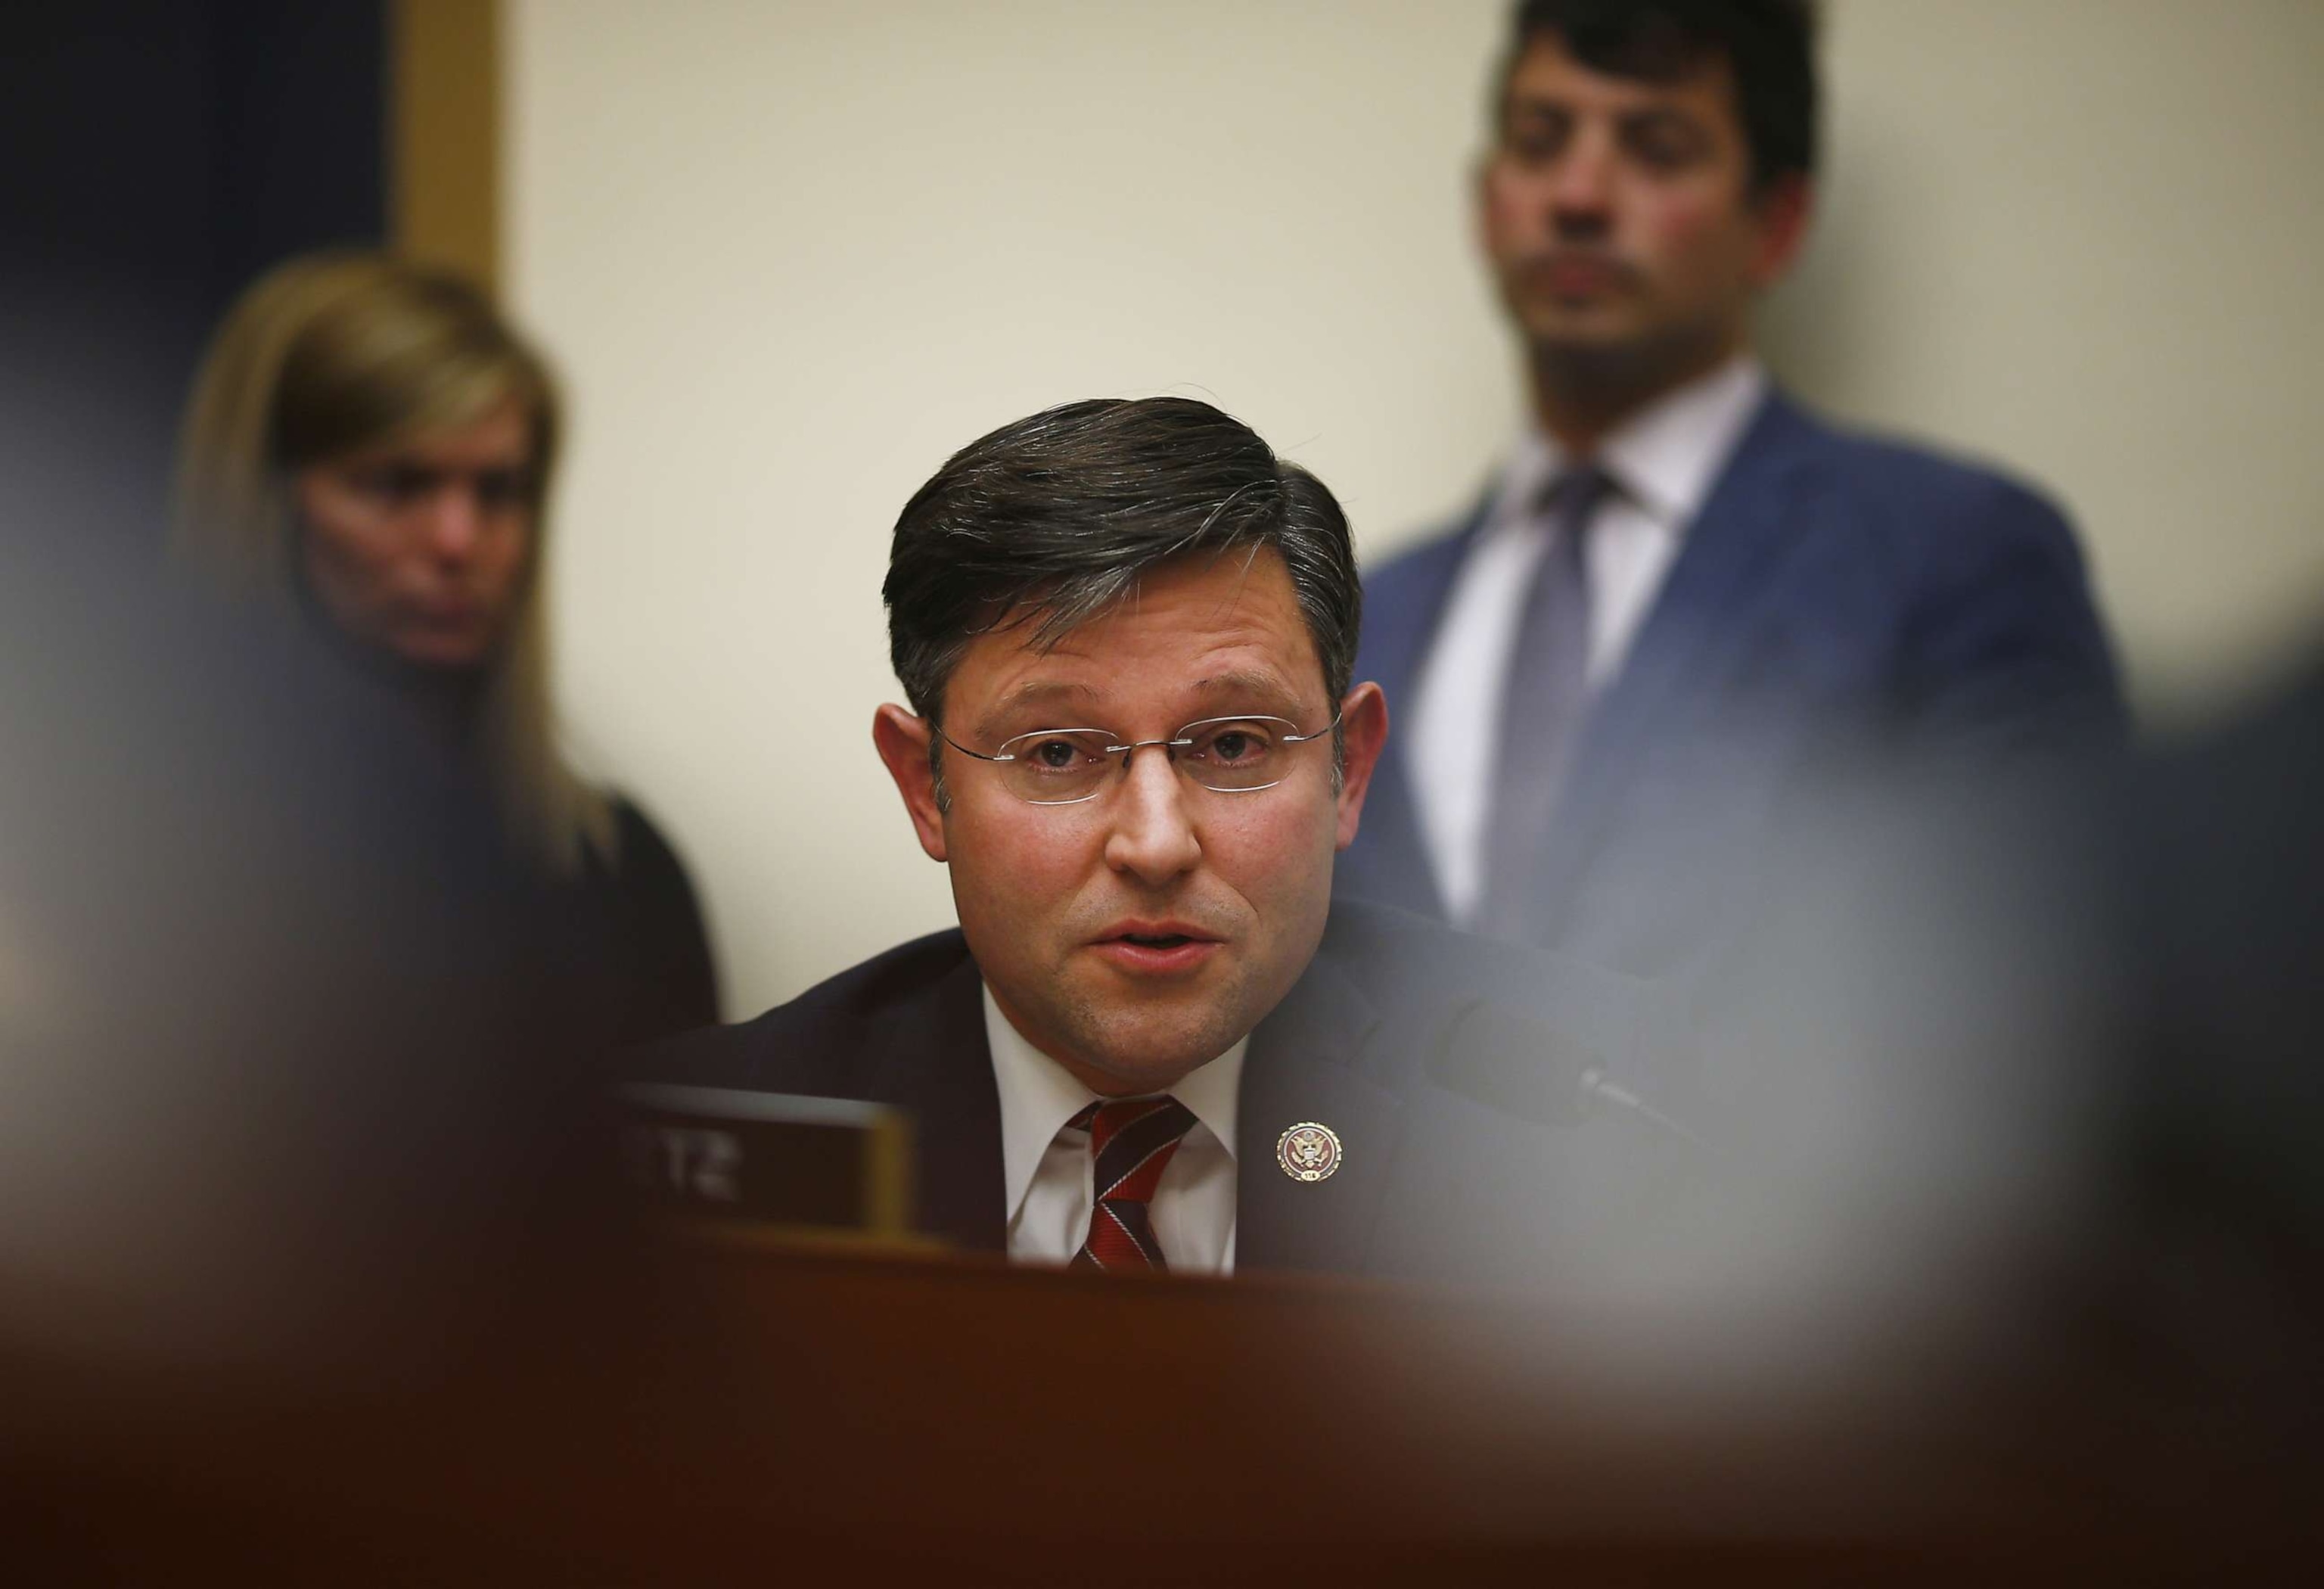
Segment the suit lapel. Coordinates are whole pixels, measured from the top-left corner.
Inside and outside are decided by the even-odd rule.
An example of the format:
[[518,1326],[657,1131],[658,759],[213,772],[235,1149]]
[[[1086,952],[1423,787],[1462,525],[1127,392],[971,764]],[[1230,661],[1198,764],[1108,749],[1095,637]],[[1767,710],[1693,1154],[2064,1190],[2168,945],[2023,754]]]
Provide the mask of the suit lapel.
[[875,1095],[908,1109],[915,1117],[915,1202],[924,1230],[947,1242],[973,1250],[1002,1252],[1006,1247],[1005,1173],[998,1090],[985,1032],[980,973],[964,950],[958,966],[886,1012],[884,1020],[868,1039],[864,1064]]
[[1447,914],[1422,837],[1399,721],[1407,725],[1416,704],[1418,678],[1456,576],[1484,522],[1490,501],[1489,492],[1474,508],[1457,534],[1414,554],[1402,569],[1403,577],[1388,586],[1367,590],[1364,624],[1354,679],[1379,682],[1388,701],[1391,731],[1368,796],[1360,843],[1342,861],[1339,876],[1349,895],[1393,902],[1441,919]]
[[1403,568],[1404,578],[1390,587],[1367,594],[1368,603],[1357,670],[1360,677],[1374,679],[1390,693],[1407,694],[1414,685],[1454,579],[1483,523],[1489,500],[1487,496],[1472,509],[1455,535],[1417,550]]
[[[1381,1024],[1362,990],[1326,956],[1320,953],[1290,996],[1254,1033],[1244,1070],[1238,1119],[1237,1269],[1297,1270],[1350,1272],[1363,1270],[1403,1130],[1403,1105],[1395,1094],[1363,1076],[1355,1061]],[[1295,1180],[1281,1169],[1276,1157],[1277,1140],[1288,1127],[1311,1121],[1332,1128],[1342,1142],[1343,1157],[1337,1171],[1312,1184]]]
[[1579,873],[1600,847],[1603,830],[1628,800],[1649,747],[1674,733],[1684,710],[1715,696],[1767,600],[1780,592],[1791,551],[1804,533],[1799,506],[1814,431],[1787,400],[1770,393],[1692,526],[1621,672],[1593,707],[1584,725],[1550,841],[1536,864],[1534,898],[1556,901],[1574,900]]

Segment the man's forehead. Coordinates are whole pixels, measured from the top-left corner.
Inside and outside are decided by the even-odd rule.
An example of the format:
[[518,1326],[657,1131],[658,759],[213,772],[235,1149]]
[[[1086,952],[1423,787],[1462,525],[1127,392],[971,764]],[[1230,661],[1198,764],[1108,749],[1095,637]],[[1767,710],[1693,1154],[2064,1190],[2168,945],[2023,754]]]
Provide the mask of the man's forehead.
[[1645,106],[1715,103],[1733,112],[1737,104],[1732,65],[1723,51],[1712,46],[1656,62],[1649,73],[1612,70],[1581,60],[1557,33],[1546,33],[1534,38],[1518,56],[1506,86],[1505,110],[1517,111],[1532,105],[1559,102],[1579,91],[1613,106]]
[[1054,707],[1085,707],[1096,712],[1150,694],[1158,684],[1167,695],[1200,703],[1240,702],[1284,706],[1299,704],[1296,684],[1274,669],[1261,666],[1227,669],[1182,681],[1138,677],[1077,679],[1033,677],[1009,686],[988,706],[989,716]]
[[1269,552],[1259,558],[1206,559],[1153,569],[1104,609],[1060,634],[1043,636],[1040,608],[1009,613],[973,639],[947,688],[952,709],[984,721],[1042,706],[1145,711],[1184,701],[1194,716],[1204,707],[1300,709],[1322,683],[1321,658],[1280,557]]

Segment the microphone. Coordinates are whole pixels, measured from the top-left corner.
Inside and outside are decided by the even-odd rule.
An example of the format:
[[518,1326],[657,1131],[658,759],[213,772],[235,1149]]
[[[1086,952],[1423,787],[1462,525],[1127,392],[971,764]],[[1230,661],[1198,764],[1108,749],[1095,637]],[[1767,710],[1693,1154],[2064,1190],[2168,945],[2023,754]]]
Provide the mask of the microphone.
[[1612,1080],[1605,1058],[1596,1049],[1540,1019],[1480,997],[1460,1003],[1441,1028],[1428,1064],[1429,1074],[1440,1086],[1470,1101],[1537,1124],[1572,1127],[1600,1113],[1629,1119],[1659,1134],[1709,1152],[1711,1146],[1694,1132]]

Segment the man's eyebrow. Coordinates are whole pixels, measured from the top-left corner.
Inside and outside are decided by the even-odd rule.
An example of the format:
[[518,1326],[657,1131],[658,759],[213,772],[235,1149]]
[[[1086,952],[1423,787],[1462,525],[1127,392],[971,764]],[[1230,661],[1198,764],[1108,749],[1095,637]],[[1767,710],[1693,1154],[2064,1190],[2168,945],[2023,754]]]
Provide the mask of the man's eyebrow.
[[[975,727],[980,734],[987,733],[1028,709],[1045,707],[1091,708],[1102,698],[1098,691],[1084,684],[1059,681],[1032,680],[1008,692],[980,718]],[[1056,724],[1048,726],[1097,725]]]
[[1691,108],[1674,105],[1651,105],[1623,112],[1617,120],[1625,128],[1673,127],[1692,134],[1701,134],[1708,131],[1706,121]]
[[1268,703],[1296,709],[1301,703],[1297,691],[1273,672],[1257,670],[1233,670],[1197,680],[1192,688],[1193,693],[1205,697],[1264,697]]

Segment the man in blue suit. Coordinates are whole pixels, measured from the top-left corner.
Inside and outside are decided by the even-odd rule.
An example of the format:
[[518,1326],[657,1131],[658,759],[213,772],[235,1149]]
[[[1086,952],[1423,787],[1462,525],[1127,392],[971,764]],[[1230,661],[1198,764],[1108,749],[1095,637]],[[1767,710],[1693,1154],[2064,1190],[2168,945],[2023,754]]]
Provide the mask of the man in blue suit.
[[1478,177],[1481,243],[1526,354],[1535,422],[1462,525],[1372,572],[1358,675],[1381,682],[1397,716],[1360,839],[1343,859],[1335,889],[1649,975],[1701,967],[1735,938],[1765,880],[1756,861],[1829,774],[1923,753],[2006,759],[2068,734],[2118,731],[2118,684],[2070,528],[2043,499],[1996,474],[1825,426],[1775,390],[1751,352],[1751,309],[1795,258],[1812,210],[1818,97],[1806,0],[1526,0],[1516,7],[1491,150]]

